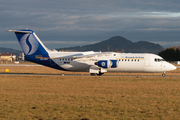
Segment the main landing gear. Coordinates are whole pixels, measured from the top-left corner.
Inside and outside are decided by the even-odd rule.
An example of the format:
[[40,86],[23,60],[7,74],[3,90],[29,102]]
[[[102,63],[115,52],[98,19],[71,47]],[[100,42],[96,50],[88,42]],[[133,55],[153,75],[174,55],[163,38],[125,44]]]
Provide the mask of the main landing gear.
[[103,74],[105,73],[98,73],[100,74],[94,73],[90,73],[91,76],[101,76]]

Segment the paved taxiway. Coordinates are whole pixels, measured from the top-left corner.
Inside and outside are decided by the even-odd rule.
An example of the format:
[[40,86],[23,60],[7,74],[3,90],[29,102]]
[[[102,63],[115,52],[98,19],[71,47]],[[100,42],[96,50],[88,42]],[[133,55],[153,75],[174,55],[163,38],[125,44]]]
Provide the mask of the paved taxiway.
[[[0,73],[1,76],[83,76],[88,77],[86,76],[90,76],[92,75],[88,75],[76,74],[38,74],[24,73]],[[161,76],[147,76],[141,75],[143,76],[139,75],[103,75],[101,76],[96,76],[98,77],[155,77],[153,78],[163,77]],[[165,78],[180,78],[180,76],[165,76]],[[95,76],[91,76],[93,77],[95,77]]]
[[[15,76],[92,76],[90,75],[75,74],[38,74],[24,73],[0,73],[0,75]],[[103,75],[98,77],[153,77],[157,78],[158,77],[163,77],[161,76],[147,76],[141,75],[143,76],[139,75]],[[41,66],[43,65],[31,64],[0,64],[0,66]],[[167,78],[180,78],[180,76],[164,76]],[[180,68],[180,66],[175,66],[178,68]],[[92,77],[94,77],[93,75]]]
[[43,65],[31,64],[0,64],[0,66],[41,66]]

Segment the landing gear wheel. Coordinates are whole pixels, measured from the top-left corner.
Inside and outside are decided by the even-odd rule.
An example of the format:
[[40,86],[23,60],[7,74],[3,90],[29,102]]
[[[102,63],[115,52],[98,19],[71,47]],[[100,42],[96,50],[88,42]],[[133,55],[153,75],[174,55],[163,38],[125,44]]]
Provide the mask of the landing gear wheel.
[[90,73],[91,76],[97,76],[95,75],[100,76],[105,73],[98,73],[100,74],[94,73]]
[[99,72],[101,73],[97,74],[97,76],[100,76],[104,74],[104,73]]
[[165,71],[162,75],[162,77],[163,77],[167,76],[165,74]]
[[91,76],[96,76],[98,74],[94,73],[90,73]]
[[103,74],[97,74],[97,76],[101,76]]

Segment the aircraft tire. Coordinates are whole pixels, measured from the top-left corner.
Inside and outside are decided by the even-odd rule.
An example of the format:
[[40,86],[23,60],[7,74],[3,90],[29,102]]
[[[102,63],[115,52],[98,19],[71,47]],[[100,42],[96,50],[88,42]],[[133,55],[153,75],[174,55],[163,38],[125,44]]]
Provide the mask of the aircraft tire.
[[162,75],[162,77],[165,77],[166,76],[164,72]]
[[103,74],[97,74],[97,76],[101,76]]
[[91,76],[96,76],[98,74],[94,73],[90,73]]
[[105,73],[100,73],[98,74],[96,75],[98,76],[100,76]]

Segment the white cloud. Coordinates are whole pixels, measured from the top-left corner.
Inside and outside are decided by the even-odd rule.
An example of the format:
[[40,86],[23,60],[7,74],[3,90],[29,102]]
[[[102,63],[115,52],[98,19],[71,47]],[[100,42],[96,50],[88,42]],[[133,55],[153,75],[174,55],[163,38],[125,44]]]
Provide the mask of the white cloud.
[[[33,30],[39,33],[43,36],[43,40],[48,41],[49,39],[54,40],[54,43],[59,44],[71,44],[72,46],[76,44],[89,44],[91,40],[96,41],[101,41],[114,35],[125,35],[132,39],[130,40],[137,40],[141,38],[147,39],[152,38],[152,34],[156,34],[153,40],[162,39],[158,41],[168,41],[167,34],[172,35],[177,41],[180,36],[177,31],[180,31],[180,7],[179,0],[163,1],[165,0],[139,0],[133,1],[115,0],[111,1],[107,0],[65,0],[67,1],[62,0],[54,1],[42,0],[34,1],[18,0],[14,1],[10,0],[1,0],[0,11],[0,25],[2,29],[21,29],[28,28]],[[8,33],[0,33],[2,44],[5,38],[10,39]],[[65,41],[59,42],[59,38],[64,39],[60,36],[65,36],[69,37],[68,42]],[[75,38],[75,36],[84,36],[82,37]],[[45,42],[49,45],[51,43]],[[49,38],[46,36],[50,36]],[[167,36],[163,37],[160,36]]]
[[144,31],[180,31],[180,27],[179,29],[175,29],[174,27],[174,29],[168,28],[143,28],[145,29],[141,28],[143,29],[137,29],[135,30]]
[[153,43],[159,44],[163,46],[168,47],[168,46],[175,47],[173,46],[178,47],[180,44],[180,42],[176,41],[177,42],[167,41],[158,41],[154,42],[153,40]]

